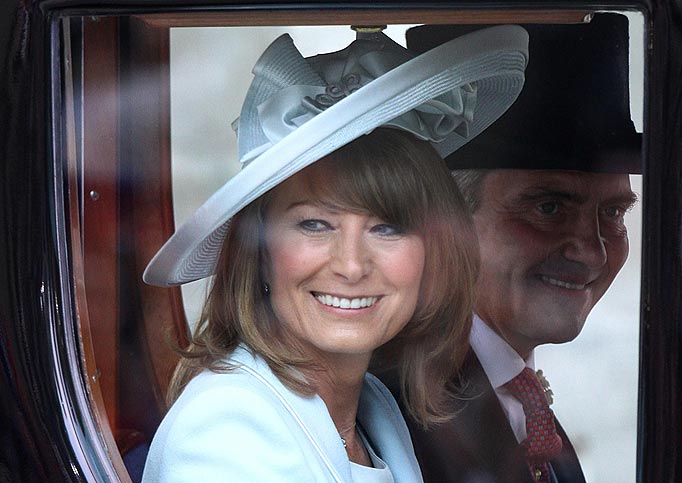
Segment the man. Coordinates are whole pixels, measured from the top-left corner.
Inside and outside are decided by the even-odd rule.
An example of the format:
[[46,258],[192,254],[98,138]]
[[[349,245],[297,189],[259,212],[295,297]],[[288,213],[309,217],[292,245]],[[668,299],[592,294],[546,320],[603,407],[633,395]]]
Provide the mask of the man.
[[[526,26],[530,35],[530,59],[524,91],[511,109],[497,123],[446,160],[471,208],[481,248],[481,263],[468,356],[458,381],[453,381],[460,393],[452,402],[453,420],[428,431],[407,420],[426,482],[585,482],[573,447],[545,401],[542,383],[534,374],[534,348],[542,344],[570,342],[579,334],[590,311],[608,288],[628,256],[628,237],[622,218],[635,201],[627,173],[639,171],[640,138],[630,121],[627,88],[627,18],[613,14],[596,14],[591,23],[582,25]],[[416,50],[424,50],[477,27],[429,26],[408,31],[408,45]]]
[[629,244],[623,217],[636,200],[626,174],[600,174],[575,171],[546,170],[455,171],[455,177],[468,196],[479,240],[482,262],[478,283],[476,313],[525,360],[539,344],[569,342],[579,334],[590,311],[609,286],[627,258]]

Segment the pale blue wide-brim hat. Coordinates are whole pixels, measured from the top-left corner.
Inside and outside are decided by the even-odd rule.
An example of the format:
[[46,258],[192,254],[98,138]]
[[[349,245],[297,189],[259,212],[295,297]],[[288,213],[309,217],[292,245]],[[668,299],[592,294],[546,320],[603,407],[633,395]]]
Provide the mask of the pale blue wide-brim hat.
[[527,58],[528,34],[520,26],[496,26],[459,37],[417,56],[380,33],[359,34],[357,39],[342,51],[303,58],[287,34],[277,38],[264,52],[253,68],[254,78],[246,96],[239,119],[234,123],[242,169],[215,193],[176,231],[151,260],[143,275],[144,282],[160,286],[178,285],[212,275],[232,216],[257,198],[302,169],[355,139],[381,126],[406,130],[421,139],[430,141],[443,158],[455,151],[488,127],[510,107],[522,89]]

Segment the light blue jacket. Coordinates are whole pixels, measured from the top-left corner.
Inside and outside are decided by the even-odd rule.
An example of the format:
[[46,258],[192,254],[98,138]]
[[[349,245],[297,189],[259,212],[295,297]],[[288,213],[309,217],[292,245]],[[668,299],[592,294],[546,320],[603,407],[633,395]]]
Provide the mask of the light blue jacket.
[[[352,482],[350,464],[345,450],[325,404],[319,396],[303,397],[285,387],[260,357],[255,357],[243,347],[238,347],[226,362],[241,366],[237,370],[227,373],[204,372],[192,379],[163,420],[153,440],[144,470],[143,483],[188,483],[249,482],[259,483]],[[358,419],[377,453],[391,470],[396,483],[423,482],[414,453],[408,429],[393,397],[382,383],[367,373],[359,402]]]

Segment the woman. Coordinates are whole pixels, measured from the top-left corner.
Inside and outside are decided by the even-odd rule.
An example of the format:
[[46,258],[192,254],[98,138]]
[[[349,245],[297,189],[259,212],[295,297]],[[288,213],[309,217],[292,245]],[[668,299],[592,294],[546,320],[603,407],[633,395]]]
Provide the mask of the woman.
[[[378,380],[366,372],[372,358],[398,370],[407,409],[424,425],[441,419],[445,384],[462,359],[470,321],[472,285],[477,263],[476,246],[466,208],[441,158],[429,141],[447,143],[454,150],[500,115],[517,94],[525,62],[523,30],[507,27],[455,42],[411,60],[408,52],[381,34],[365,34],[341,52],[303,60],[286,36],[275,41],[258,61],[238,125],[240,155],[247,165],[170,239],[147,268],[145,280],[165,286],[216,273],[200,324],[175,374],[173,391],[179,395],[157,432],[148,457],[143,482],[218,481],[422,481],[406,427],[393,397]],[[471,110],[474,98],[487,104],[475,122]],[[524,57],[512,75],[507,61]],[[446,74],[470,67],[469,76]],[[481,41],[487,49],[471,47]]]

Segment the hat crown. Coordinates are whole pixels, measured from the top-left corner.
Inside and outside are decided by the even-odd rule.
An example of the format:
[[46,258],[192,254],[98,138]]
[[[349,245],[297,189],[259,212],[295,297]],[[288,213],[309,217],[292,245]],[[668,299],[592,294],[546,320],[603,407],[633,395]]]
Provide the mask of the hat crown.
[[[362,34],[347,47],[339,51],[304,58],[296,48],[290,36],[285,34],[276,39],[261,56],[252,70],[254,78],[247,92],[240,116],[233,124],[238,136],[238,153],[241,164],[248,163],[311,119],[386,73],[413,59],[415,55],[382,33]],[[467,83],[458,88],[444,93],[383,124],[410,132],[421,139],[438,143],[454,133],[465,138],[469,136],[469,125],[473,120],[477,96],[476,84]]]
[[289,35],[285,33],[269,45],[257,61],[252,70],[254,78],[247,92],[240,116],[233,124],[238,137],[238,153],[240,161],[245,162],[268,148],[269,140],[262,128],[257,107],[276,93],[290,86],[302,85],[323,86],[324,82],[300,54]]

